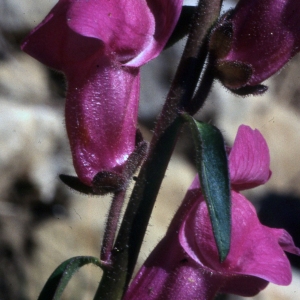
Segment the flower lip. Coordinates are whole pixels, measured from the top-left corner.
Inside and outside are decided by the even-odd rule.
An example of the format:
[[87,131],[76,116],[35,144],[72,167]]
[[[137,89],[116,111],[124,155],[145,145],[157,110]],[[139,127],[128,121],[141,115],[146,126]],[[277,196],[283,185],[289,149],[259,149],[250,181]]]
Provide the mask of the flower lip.
[[100,0],[96,1],[88,1],[88,3],[80,1],[74,2],[70,5],[67,16],[69,27],[76,32],[85,37],[92,37],[103,41],[107,48],[107,53],[113,53],[117,60],[128,66],[135,67],[139,67],[157,56],[162,51],[172,32],[180,15],[183,0],[164,1],[156,0],[147,1],[143,0],[138,1],[132,0],[120,0],[117,6],[113,1]]
[[[217,250],[213,236],[207,208],[203,198],[201,204],[196,203],[187,216],[180,229],[179,238],[180,243],[183,248],[191,258],[205,269],[221,274],[223,276],[244,275],[255,276],[274,283],[284,285],[288,285],[291,281],[291,273],[289,261],[283,251],[284,250],[299,254],[300,250],[295,247],[289,235],[283,230],[269,228],[260,224],[254,208],[248,200],[240,194],[232,191],[232,232],[231,249],[227,258],[223,263],[219,262]],[[282,248],[280,240],[283,240],[289,246]],[[198,232],[195,236],[195,231]]]
[[32,30],[30,34],[22,41],[21,49],[25,52],[49,67],[66,73],[70,70],[74,71],[71,67],[77,64],[88,63],[89,61],[103,53],[104,45],[103,41],[95,38],[89,38],[81,35],[75,32],[68,27],[66,20],[69,7],[68,1],[64,1],[60,0],[40,24]]
[[[128,61],[136,57],[144,48],[154,34],[155,24],[153,15],[150,12],[146,1],[136,1],[130,0],[122,1],[117,5],[113,1],[100,0],[96,1],[89,1],[88,3],[81,1],[73,2],[70,6],[67,13],[68,26],[75,32],[83,36],[102,40],[107,49],[107,54],[113,54],[117,60],[121,62]],[[136,13],[128,13],[132,11]]]

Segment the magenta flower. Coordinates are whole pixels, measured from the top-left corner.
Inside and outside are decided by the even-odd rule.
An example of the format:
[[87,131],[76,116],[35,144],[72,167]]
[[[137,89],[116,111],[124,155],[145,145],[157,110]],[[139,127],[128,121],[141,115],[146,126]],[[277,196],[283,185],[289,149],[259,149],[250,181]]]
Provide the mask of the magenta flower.
[[216,56],[216,68],[218,76],[224,85],[230,89],[236,90],[245,87],[252,87],[258,85],[282,68],[300,49],[300,21],[299,17],[300,11],[300,2],[293,0],[240,0],[235,9],[224,17],[215,29],[211,39],[211,47]]
[[122,0],[118,1],[98,0],[60,0],[41,23],[30,34],[25,40],[22,46],[23,50],[49,67],[62,71],[66,76],[68,83],[65,114],[67,131],[70,142],[74,166],[80,180],[85,184],[91,186],[95,175],[103,171],[121,173],[128,156],[135,150],[135,140],[140,84],[139,67],[156,57],[162,50],[173,30],[180,14],[182,4],[182,0]]
[[186,300],[194,299],[205,300],[213,299],[218,292],[229,293],[245,296],[253,296],[266,287],[269,281],[281,285],[288,285],[291,281],[291,267],[284,251],[300,255],[300,249],[296,248],[290,236],[285,230],[266,227],[259,222],[254,207],[239,191],[246,188],[257,186],[266,182],[270,176],[269,166],[270,162],[269,152],[266,142],[258,130],[252,130],[246,126],[241,126],[238,131],[236,139],[229,155],[229,162],[232,185],[232,222],[231,245],[229,254],[224,262],[220,263],[217,249],[206,204],[202,195],[198,178],[196,177],[185,197],[181,206],[173,219],[166,235],[150,255],[134,279],[125,296],[125,300],[143,299],[148,300]]

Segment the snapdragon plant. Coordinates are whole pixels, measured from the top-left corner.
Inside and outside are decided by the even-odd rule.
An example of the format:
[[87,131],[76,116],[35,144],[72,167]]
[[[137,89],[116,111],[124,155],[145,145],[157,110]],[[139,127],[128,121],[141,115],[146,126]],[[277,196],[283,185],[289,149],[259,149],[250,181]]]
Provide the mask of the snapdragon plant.
[[[295,246],[289,234],[282,229],[272,229],[260,224],[253,205],[239,192],[264,184],[271,177],[269,149],[261,133],[245,125],[240,126],[232,148],[226,147],[220,130],[214,126],[194,119],[193,115],[199,111],[205,102],[215,80],[219,80],[230,91],[240,96],[257,95],[267,92],[267,87],[261,83],[278,71],[300,50],[300,3],[295,0],[240,0],[235,8],[220,16],[222,0],[200,0],[196,7],[185,7],[180,0],[60,0],[47,16],[28,36],[21,45],[23,50],[49,67],[64,72],[68,82],[65,110],[66,125],[76,176],[61,175],[61,180],[70,187],[88,195],[112,195],[111,205],[105,227],[100,257],[74,257],[62,263],[51,275],[40,295],[40,300],[59,299],[72,276],[81,266],[91,263],[103,269],[103,274],[94,299],[113,300],[123,299],[164,300],[213,299],[219,292],[250,296],[257,294],[271,282],[287,286],[291,281],[291,268],[284,251],[300,255],[300,249]],[[183,125],[190,128],[196,151],[196,164],[198,172],[161,242],[157,245],[133,279],[133,272],[154,204],[175,145]],[[184,36],[188,36],[185,48],[162,111],[158,117],[151,143],[147,145],[137,128],[137,119],[140,85],[140,67],[159,55],[162,50]],[[125,213],[121,214],[125,195],[136,171],[140,167]]]

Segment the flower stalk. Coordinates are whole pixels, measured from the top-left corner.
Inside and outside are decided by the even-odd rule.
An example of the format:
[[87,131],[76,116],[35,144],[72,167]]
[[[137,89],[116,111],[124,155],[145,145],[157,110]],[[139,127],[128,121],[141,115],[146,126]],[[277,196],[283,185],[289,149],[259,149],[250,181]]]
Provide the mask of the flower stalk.
[[125,190],[121,190],[121,191],[114,194],[107,218],[105,229],[102,243],[100,257],[101,261],[105,264],[109,264],[110,262],[110,257],[113,247],[114,241],[121,212],[125,197],[126,192]]

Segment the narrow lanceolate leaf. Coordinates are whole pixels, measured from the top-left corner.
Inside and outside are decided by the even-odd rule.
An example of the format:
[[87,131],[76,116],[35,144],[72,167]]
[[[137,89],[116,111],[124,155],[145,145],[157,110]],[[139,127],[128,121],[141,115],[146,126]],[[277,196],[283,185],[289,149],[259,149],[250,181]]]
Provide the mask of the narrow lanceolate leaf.
[[60,299],[65,288],[73,275],[78,271],[80,267],[91,263],[101,268],[101,263],[98,258],[89,256],[77,256],[79,257],[74,257],[67,260],[57,267],[53,273],[51,274],[39,296],[38,300],[58,300]]
[[231,209],[230,186],[228,166],[228,162],[224,142],[223,137],[219,130],[214,126],[196,121],[194,118],[188,115],[183,116],[187,120],[192,133],[196,148],[196,163],[202,190],[205,200],[206,200],[211,220],[215,239],[221,261],[225,260],[228,254],[230,247],[231,221]]

